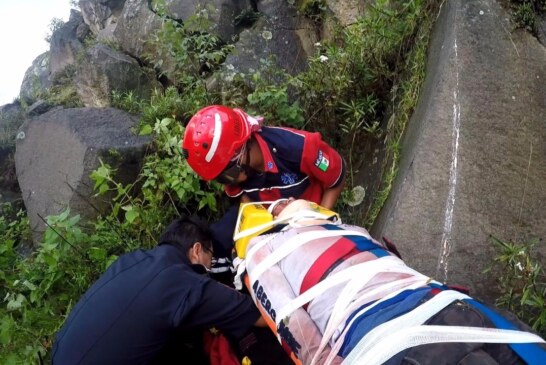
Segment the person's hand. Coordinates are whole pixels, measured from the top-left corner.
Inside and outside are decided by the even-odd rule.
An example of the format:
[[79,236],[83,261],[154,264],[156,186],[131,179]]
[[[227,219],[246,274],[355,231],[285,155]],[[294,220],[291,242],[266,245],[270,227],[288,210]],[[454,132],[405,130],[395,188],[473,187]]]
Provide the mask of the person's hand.
[[263,316],[260,316],[258,320],[254,323],[254,326],[259,327],[267,327],[268,325],[266,321]]

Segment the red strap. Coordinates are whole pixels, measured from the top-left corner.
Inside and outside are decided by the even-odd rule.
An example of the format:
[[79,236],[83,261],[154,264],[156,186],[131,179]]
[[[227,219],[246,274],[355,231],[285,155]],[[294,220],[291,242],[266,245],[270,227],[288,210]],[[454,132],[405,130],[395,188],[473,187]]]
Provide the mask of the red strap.
[[338,240],[325,251],[318,258],[309,269],[302,282],[300,289],[300,295],[318,283],[327,271],[339,260],[349,257],[358,252],[355,248],[354,242],[346,238],[343,237]]

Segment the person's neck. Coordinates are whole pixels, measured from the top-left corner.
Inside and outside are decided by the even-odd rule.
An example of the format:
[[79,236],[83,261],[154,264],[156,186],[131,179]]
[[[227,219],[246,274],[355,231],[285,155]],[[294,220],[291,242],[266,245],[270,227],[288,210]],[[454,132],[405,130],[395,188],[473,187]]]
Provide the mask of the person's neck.
[[260,173],[264,171],[264,164],[263,155],[261,151],[257,141],[253,138],[251,138],[248,143],[248,151],[250,159],[249,162],[250,167]]

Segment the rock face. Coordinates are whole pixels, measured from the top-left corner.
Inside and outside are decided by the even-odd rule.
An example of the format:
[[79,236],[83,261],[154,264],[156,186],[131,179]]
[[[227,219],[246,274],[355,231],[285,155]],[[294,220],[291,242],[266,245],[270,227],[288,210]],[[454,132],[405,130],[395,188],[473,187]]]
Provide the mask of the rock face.
[[546,46],[546,14],[543,14],[541,18],[539,19],[538,23],[538,28],[537,32],[538,34],[538,38],[543,45]]
[[[125,183],[134,181],[139,171],[145,148],[150,140],[146,137],[135,136],[131,129],[138,120],[122,111],[111,108],[96,109],[90,108],[53,110],[25,122],[19,134],[16,146],[15,160],[17,176],[32,229],[35,244],[39,243],[45,227],[40,217],[58,214],[68,207],[86,218],[93,218],[101,211],[108,208],[108,202],[103,198],[93,198],[93,183],[89,177],[90,173],[100,166],[99,159],[111,165],[117,172],[117,179]],[[112,149],[118,153],[112,154]]]
[[90,0],[80,0],[79,3],[85,23],[88,25],[93,33],[99,35],[103,31],[108,29],[115,25],[126,0],[102,0],[98,1]]
[[224,43],[229,43],[233,42],[233,38],[238,34],[239,28],[237,20],[245,11],[253,11],[252,1],[248,0],[212,0],[204,2],[200,0],[187,0],[183,1],[175,0],[166,0],[169,16],[184,22],[198,11],[206,11],[209,19],[214,25],[212,31],[221,38]]
[[21,198],[16,177],[14,160],[15,146],[15,140],[18,128],[21,126],[25,119],[25,114],[19,102],[15,102],[0,107],[0,203],[11,202]]
[[[58,85],[57,92],[68,86],[74,73],[84,70],[88,76],[119,72],[119,63],[111,62],[108,66],[101,62],[107,54],[121,53],[139,66],[154,67],[164,86],[177,85],[176,67],[184,67],[176,63],[169,49],[164,49],[155,37],[158,31],[162,29],[164,20],[149,0],[80,0],[81,13],[73,10],[69,21],[52,34],[50,51],[38,57],[29,69],[22,85],[20,95],[30,104],[36,101],[42,92]],[[227,57],[226,63],[236,72],[251,73],[262,65],[261,60],[273,56],[277,66],[294,75],[306,69],[308,57],[316,53],[313,44],[321,40],[321,34],[325,32],[324,25],[312,19],[293,2],[239,0],[235,1],[215,0],[206,3],[195,1],[167,0],[161,14],[179,24],[190,24],[196,12],[206,12],[206,16],[213,25],[208,31],[218,36],[222,44],[233,44],[235,52]],[[106,99],[113,90],[134,90],[134,82],[120,76],[114,85],[100,85],[100,75],[84,81],[79,74],[77,95],[85,106],[94,107],[109,105]],[[329,24],[347,24],[355,19],[364,10],[365,0],[351,0],[340,4],[329,2],[322,11],[329,16]],[[85,44],[86,39],[94,39],[102,45],[89,49]],[[139,75],[149,72],[144,69]]]
[[490,299],[495,297],[495,277],[481,273],[491,262],[494,253],[489,234],[502,239],[522,242],[546,235],[546,124],[546,51],[534,37],[524,32],[510,33],[509,15],[494,0],[446,1],[436,26],[434,39],[430,49],[425,86],[407,132],[403,147],[404,152],[395,187],[372,232],[377,237],[386,236],[395,242],[404,257],[413,267],[439,280],[471,286],[474,294]]
[[[384,235],[394,241],[412,266],[440,280],[470,285],[480,296],[494,297],[494,279],[479,275],[491,261],[493,249],[488,237],[494,235],[502,239],[523,241],[535,237],[546,237],[546,213],[540,204],[546,201],[546,67],[545,48],[527,32],[512,32],[509,16],[496,0],[451,0],[444,3],[429,56],[427,79],[419,104],[405,137],[398,181],[372,232],[377,237]],[[127,156],[137,156],[146,142],[132,135],[127,128],[134,123],[133,118],[119,111],[90,109],[48,111],[48,103],[34,103],[41,91],[57,88],[55,77],[72,65],[76,75],[68,77],[86,107],[108,107],[111,91],[132,91],[141,98],[147,98],[151,90],[159,86],[155,76],[160,74],[163,85],[176,85],[176,62],[170,53],[153,40],[163,21],[147,0],[80,0],[81,14],[73,13],[69,22],[52,36],[51,51],[39,56],[28,70],[21,88],[21,97],[28,104],[34,104],[23,118],[43,114],[30,120],[23,129],[25,138],[18,141],[16,158],[18,178],[35,232],[44,229],[36,215],[56,214],[69,203],[74,212],[93,215],[83,197],[92,196],[88,175],[109,148],[130,151]],[[204,8],[217,26],[212,29],[224,43],[231,43],[236,51],[223,62],[228,73],[248,73],[259,68],[263,59],[273,55],[277,66],[293,74],[306,69],[308,57],[316,51],[313,44],[331,36],[334,25],[350,25],[372,2],[368,0],[323,1],[318,15],[313,2],[267,0],[212,0]],[[167,0],[166,16],[180,24],[187,22],[202,1]],[[100,43],[83,50],[83,39],[90,34]],[[544,43],[546,18],[541,18],[538,38]],[[216,71],[208,82],[221,88],[223,80],[215,81]],[[130,141],[128,150],[118,144],[118,139]],[[156,74],[148,69],[153,62]]]
[[145,55],[155,52],[155,50],[148,41],[155,32],[159,30],[161,26],[161,22],[159,18],[148,6],[148,1],[142,0],[126,0],[118,18],[117,17],[116,23],[112,23],[109,28],[110,35],[112,41],[120,45],[124,52],[133,57],[139,59],[144,59]]
[[80,12],[72,10],[69,21],[66,23],[52,35],[50,46],[50,70],[52,79],[59,76],[68,66],[75,64],[79,53],[84,51],[83,43],[90,32],[89,27],[85,24],[82,16]]
[[367,1],[363,0],[348,0],[344,1],[332,0],[325,0],[325,2],[328,7],[342,26],[346,26],[356,21],[358,16],[362,13],[366,5]]
[[99,44],[87,50],[85,59],[79,64],[75,79],[76,90],[80,99],[86,107],[101,107],[110,106],[110,95],[112,91],[125,92],[133,91],[134,95],[142,99],[148,99],[155,88],[160,89],[162,88],[161,84],[157,81],[153,70],[140,67],[137,61],[122,53],[115,51],[104,45]]
[[36,58],[25,73],[20,90],[20,98],[27,103],[32,103],[37,100],[37,95],[42,91],[49,89],[52,85],[50,77],[51,73],[49,68],[50,62],[50,57],[49,59],[50,51],[43,53]]

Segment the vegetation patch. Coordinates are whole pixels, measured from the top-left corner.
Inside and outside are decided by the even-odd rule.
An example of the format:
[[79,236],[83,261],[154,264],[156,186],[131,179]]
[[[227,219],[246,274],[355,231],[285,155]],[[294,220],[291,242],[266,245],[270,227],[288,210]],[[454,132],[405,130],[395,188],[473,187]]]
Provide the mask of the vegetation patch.
[[[135,133],[154,136],[154,141],[147,154],[137,181],[125,185],[114,180],[115,172],[106,162],[91,174],[98,194],[113,194],[111,213],[91,222],[83,222],[68,210],[56,216],[46,218],[49,226],[37,251],[28,257],[17,252],[23,240],[28,239],[28,221],[21,211],[14,220],[3,214],[0,220],[0,296],[4,301],[0,311],[0,343],[3,349],[0,358],[2,364],[35,363],[40,355],[47,361],[55,333],[74,304],[101,272],[120,254],[138,248],[153,247],[163,227],[173,218],[182,213],[200,213],[212,221],[219,217],[228,203],[219,184],[202,182],[183,160],[180,147],[185,124],[199,108],[215,103],[244,108],[250,113],[264,115],[269,125],[286,125],[320,132],[347,159],[349,175],[347,187],[337,208],[351,223],[371,225],[387,196],[396,173],[401,135],[416,104],[423,79],[428,37],[440,0],[414,0],[396,1],[378,0],[365,15],[349,26],[337,29],[332,39],[315,45],[316,53],[310,60],[308,71],[294,76],[275,68],[273,59],[262,59],[260,68],[246,73],[237,72],[224,62],[232,47],[223,43],[210,32],[210,23],[206,7],[182,24],[163,15],[164,27],[149,40],[160,50],[146,60],[158,68],[173,60],[168,76],[172,84],[164,91],[156,91],[149,100],[138,99],[132,92],[112,94],[112,104],[142,117]],[[377,180],[368,184],[361,176],[373,165],[377,168]],[[313,14],[322,2],[309,0],[307,9]],[[76,103],[73,98],[58,98],[59,103]],[[213,77],[219,77],[221,81],[212,86]],[[163,8],[154,2],[160,15]],[[360,199],[364,201],[361,205],[353,204]],[[68,69],[65,80],[71,77]]]
[[496,301],[497,305],[506,309],[517,315],[519,319],[528,324],[543,337],[546,337],[546,273],[538,258],[537,245],[542,242],[538,240],[532,240],[522,243],[506,241],[495,237],[490,238],[497,252],[496,256],[492,265],[487,271],[494,269],[500,272],[498,283],[501,295]]
[[72,215],[69,209],[58,215],[47,217],[47,229],[37,251],[27,257],[19,252],[23,243],[30,240],[28,219],[22,210],[14,214],[11,206],[5,205],[0,211],[0,296],[3,301],[0,311],[0,363],[8,365],[37,363],[39,356],[48,362],[55,334],[75,303],[83,293],[120,254],[140,248],[150,248],[156,245],[159,235],[167,223],[182,213],[193,214],[200,210],[211,218],[218,210],[216,202],[221,192],[219,184],[205,184],[191,170],[182,158],[179,141],[183,131],[182,126],[170,117],[155,121],[151,128],[143,124],[140,134],[154,134],[154,143],[145,160],[139,179],[133,183],[124,185],[114,181],[115,171],[104,162],[91,176],[98,194],[109,194],[113,196],[111,213],[92,222],[81,222],[79,215]]
[[546,0],[510,0],[512,11],[512,18],[515,28],[523,28],[535,35],[537,35],[541,16],[546,12]]

